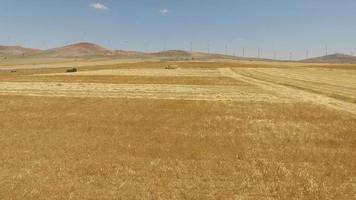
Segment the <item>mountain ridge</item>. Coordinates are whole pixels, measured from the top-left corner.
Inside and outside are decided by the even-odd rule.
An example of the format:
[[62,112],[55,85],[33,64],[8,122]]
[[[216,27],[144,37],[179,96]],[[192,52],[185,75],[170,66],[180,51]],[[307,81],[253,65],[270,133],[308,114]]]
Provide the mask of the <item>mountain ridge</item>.
[[[239,60],[262,61],[274,61],[276,60],[268,59],[250,58],[219,54],[214,53],[194,52],[176,49],[177,50],[168,50],[148,53],[146,52],[122,50],[109,49],[93,43],[85,42],[81,42],[63,46],[44,50],[19,46],[4,46],[0,45],[0,57],[6,58],[11,57],[20,58],[18,57],[49,58],[77,58],[100,57],[130,58],[156,58],[164,60],[187,60],[194,59],[198,60],[221,59],[234,59]],[[338,63],[343,64],[347,63],[351,64],[356,63],[356,56],[354,56],[338,53],[329,55],[301,60],[295,62],[316,63]]]
[[311,58],[303,60],[302,61],[302,62],[315,63],[337,63],[344,64],[349,63],[351,64],[356,63],[356,56],[346,55],[348,54],[337,53],[336,53],[328,55],[319,57]]

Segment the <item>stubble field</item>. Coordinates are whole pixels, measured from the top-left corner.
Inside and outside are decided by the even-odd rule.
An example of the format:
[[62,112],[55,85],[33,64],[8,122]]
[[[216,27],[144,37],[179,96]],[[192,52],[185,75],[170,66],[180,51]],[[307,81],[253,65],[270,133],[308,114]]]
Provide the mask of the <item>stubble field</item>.
[[354,69],[340,69],[316,67],[265,65],[250,65],[231,63],[195,63],[178,63],[179,69],[165,70],[162,63],[144,63],[113,65],[100,68],[89,67],[80,69],[78,73],[63,73],[57,69],[19,71],[15,74],[5,73],[0,74],[0,199],[356,199],[356,115]]

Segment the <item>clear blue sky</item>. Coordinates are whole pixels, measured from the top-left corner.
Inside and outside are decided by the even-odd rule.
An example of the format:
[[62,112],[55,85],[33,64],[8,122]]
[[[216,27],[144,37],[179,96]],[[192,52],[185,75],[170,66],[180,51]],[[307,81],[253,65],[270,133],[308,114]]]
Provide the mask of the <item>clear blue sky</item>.
[[0,45],[19,45],[45,49],[82,41],[93,42],[109,48],[148,51],[159,51],[165,49],[190,49],[190,41],[192,41],[194,51],[208,51],[209,43],[211,52],[225,53],[225,45],[229,54],[241,55],[242,47],[246,47],[246,56],[257,56],[257,50],[260,46],[262,56],[272,58],[276,52],[278,58],[289,59],[289,52],[293,52],[293,59],[304,58],[308,48],[311,56],[323,55],[327,44],[330,53],[338,52],[347,53],[356,52],[356,0],[350,0],[99,0],[0,0]]

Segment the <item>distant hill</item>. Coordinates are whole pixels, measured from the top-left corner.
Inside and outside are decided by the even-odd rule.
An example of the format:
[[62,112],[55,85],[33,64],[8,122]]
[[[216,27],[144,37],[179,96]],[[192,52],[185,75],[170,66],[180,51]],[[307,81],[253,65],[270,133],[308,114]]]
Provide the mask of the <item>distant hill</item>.
[[194,59],[199,60],[218,59],[243,59],[241,58],[228,55],[218,54],[214,54],[199,52],[192,52],[181,50],[166,50],[168,51],[163,51],[154,53],[150,53],[149,55],[162,58],[171,59]]
[[169,51],[164,51],[152,53],[150,53],[150,55],[160,57],[191,57],[192,55],[191,53],[186,51],[180,50],[167,50]]
[[116,57],[127,58],[145,58],[150,57],[150,55],[142,52],[134,51],[118,50],[114,50],[112,53],[112,55]]
[[149,55],[146,55],[145,53],[133,51],[117,50],[115,50],[107,49],[98,45],[91,43],[83,42],[85,43],[78,43],[62,47],[45,50],[41,52],[39,52],[37,56],[46,57],[57,57],[68,58],[73,57],[77,58],[94,57],[104,57],[127,58],[145,58]]
[[333,54],[325,56],[319,57],[303,60],[302,61],[302,62],[317,63],[338,63],[342,64],[351,63],[356,63],[356,56],[350,56],[350,55],[335,53],[337,54]]
[[85,59],[90,58],[153,58],[170,61],[191,60],[229,59],[240,60],[263,60],[265,59],[247,58],[235,57],[235,56],[219,54],[215,54],[199,52],[193,52],[181,50],[170,50],[152,53],[147,53],[135,51],[115,50],[107,49],[98,45],[91,43],[83,42],[46,50],[42,50],[26,48],[18,46],[0,46],[0,57],[31,58],[50,58],[48,59],[57,58],[63,59],[70,58],[81,58]]
[[[258,61],[274,61],[269,59],[247,58],[228,55],[209,53],[197,52],[193,52],[181,50],[170,50],[151,53],[147,53],[135,51],[115,50],[108,49],[92,43],[84,42],[46,50],[42,50],[22,47],[20,46],[0,46],[0,59],[15,57],[16,58],[56,58],[84,58],[82,59],[91,58],[155,58],[168,61],[191,60],[200,60],[223,59],[241,60]],[[356,56],[352,56],[338,53],[325,56],[302,60],[299,62],[316,63],[338,63],[342,64],[351,63],[356,63]]]
[[0,56],[3,57],[19,56],[28,54],[32,54],[41,51],[37,49],[26,48],[19,46],[0,46]]
[[42,51],[40,54],[44,56],[57,57],[74,57],[93,56],[102,56],[109,55],[114,53],[114,51],[107,49],[104,48],[98,45],[90,43],[76,43],[78,44],[74,44],[62,47],[46,50]]

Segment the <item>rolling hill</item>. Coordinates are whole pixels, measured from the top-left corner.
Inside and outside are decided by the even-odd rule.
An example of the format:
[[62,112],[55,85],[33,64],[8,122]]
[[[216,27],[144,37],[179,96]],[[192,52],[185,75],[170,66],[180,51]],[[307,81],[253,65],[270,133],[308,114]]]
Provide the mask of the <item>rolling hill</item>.
[[151,53],[149,55],[161,58],[172,59],[191,59],[200,60],[219,59],[248,59],[246,58],[241,58],[229,55],[218,54],[199,52],[192,52],[180,50],[166,50],[168,51],[163,51],[159,52]]
[[19,46],[0,46],[0,56],[3,57],[20,56],[28,54],[33,54],[41,51],[37,49],[26,48]]
[[117,50],[113,50],[105,48],[95,44],[86,42],[82,42],[61,47],[44,50],[26,48],[18,46],[0,46],[0,56],[3,57],[25,58],[44,59],[78,59],[99,58],[152,58],[164,60],[199,60],[222,59],[229,59],[252,60],[263,60],[263,59],[235,57],[230,55],[217,54],[211,53],[197,52],[193,52],[181,50],[171,50],[149,53],[135,51]]
[[163,51],[152,53],[150,53],[150,55],[160,57],[191,57],[192,55],[191,53],[186,51],[180,50],[166,50],[168,51]]
[[42,51],[39,55],[54,57],[74,57],[93,56],[101,56],[110,55],[114,53],[114,51],[107,49],[104,48],[95,44],[89,43],[76,43],[78,44],[74,44],[62,47],[46,50]]
[[343,64],[352,63],[356,63],[356,56],[352,56],[344,54],[336,53],[337,54],[333,54],[325,56],[313,58],[308,59],[304,60],[302,60],[302,62],[315,63],[338,63]]

